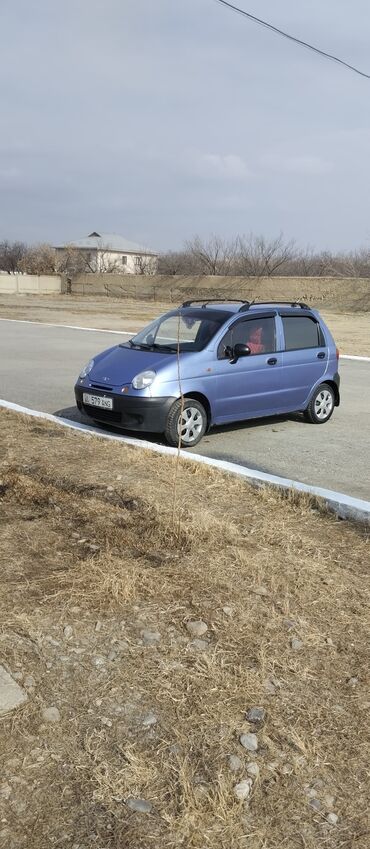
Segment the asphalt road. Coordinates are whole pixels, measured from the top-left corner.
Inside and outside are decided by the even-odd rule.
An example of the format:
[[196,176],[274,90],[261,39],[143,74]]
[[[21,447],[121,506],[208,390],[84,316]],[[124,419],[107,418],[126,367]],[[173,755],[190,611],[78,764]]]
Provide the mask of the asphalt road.
[[[193,451],[211,457],[230,461],[263,471],[349,494],[370,501],[370,363],[343,360],[340,367],[342,403],[328,423],[321,426],[310,425],[299,416],[264,419],[213,429]],[[59,414],[72,419],[84,420],[75,407],[73,389],[75,379],[81,368],[95,353],[120,341],[120,336],[102,332],[87,331],[1,320],[0,325],[0,397],[27,407]]]

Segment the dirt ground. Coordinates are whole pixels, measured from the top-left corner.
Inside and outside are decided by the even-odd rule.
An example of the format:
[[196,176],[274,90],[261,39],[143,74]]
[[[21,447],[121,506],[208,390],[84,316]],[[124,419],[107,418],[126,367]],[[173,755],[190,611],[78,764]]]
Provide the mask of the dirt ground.
[[[24,296],[0,295],[0,317],[109,329],[125,330],[134,332],[161,313],[175,306],[169,302],[140,301],[117,298],[93,298],[86,296]],[[370,356],[370,312],[341,312],[318,305],[333,335],[342,354]]]
[[[283,849],[365,849],[368,845],[368,643],[369,623],[368,592],[369,536],[367,528],[335,520],[309,499],[255,488],[211,469],[67,431],[54,425],[0,410],[0,580],[1,662],[28,693],[28,703],[0,721],[2,766],[0,782],[0,849]],[[247,716],[253,706],[261,709],[257,716]]]

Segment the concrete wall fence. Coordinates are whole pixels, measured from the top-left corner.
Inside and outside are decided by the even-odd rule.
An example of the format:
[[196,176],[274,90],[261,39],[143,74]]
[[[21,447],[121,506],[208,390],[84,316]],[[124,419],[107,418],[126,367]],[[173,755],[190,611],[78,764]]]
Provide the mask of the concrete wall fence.
[[101,296],[177,304],[187,299],[228,298],[251,300],[286,300],[303,301],[313,305],[330,305],[334,307],[339,304],[344,308],[368,311],[370,307],[370,279],[365,279],[302,277],[274,277],[261,279],[241,277],[166,275],[147,276],[110,274],[82,274],[73,279],[71,286],[72,294],[92,297]]
[[325,305],[335,307],[340,305],[342,309],[370,311],[370,279],[353,278],[315,277],[274,277],[261,279],[240,277],[143,275],[107,274],[81,274],[68,281],[64,275],[28,275],[0,273],[0,294],[41,295],[60,295],[90,297],[103,297],[149,301],[176,305],[187,299],[201,299],[222,298],[252,300],[282,300],[303,301],[318,307]]
[[38,275],[8,274],[0,273],[0,294],[62,294],[66,288],[62,275]]

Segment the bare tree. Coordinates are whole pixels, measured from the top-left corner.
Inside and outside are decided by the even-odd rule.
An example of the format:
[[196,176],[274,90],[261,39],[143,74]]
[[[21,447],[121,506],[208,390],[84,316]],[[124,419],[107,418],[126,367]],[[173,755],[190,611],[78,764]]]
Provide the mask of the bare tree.
[[318,257],[310,246],[303,250],[297,250],[294,257],[289,260],[284,268],[284,273],[288,276],[306,277],[315,276],[318,262]]
[[138,255],[135,259],[135,272],[140,275],[152,275],[156,274],[157,270],[157,261],[156,257],[148,255]]
[[295,244],[293,240],[286,242],[282,233],[274,239],[269,240],[262,236],[257,236],[252,234],[238,238],[238,266],[239,274],[257,278],[270,277],[283,268],[295,255]]
[[21,270],[21,263],[27,251],[27,246],[22,242],[17,241],[13,242],[9,242],[8,240],[3,240],[0,244],[0,271],[4,271],[10,274]]
[[238,254],[238,238],[227,241],[213,234],[208,241],[202,240],[199,236],[195,236],[192,240],[185,243],[185,249],[192,259],[194,266],[194,273],[206,275],[228,275],[235,272],[235,265]]
[[160,255],[158,262],[158,273],[160,274],[173,276],[181,274],[186,275],[194,272],[194,258],[188,251],[182,250],[184,251],[169,251]]
[[71,245],[66,245],[64,249],[56,251],[56,261],[55,266],[57,271],[68,276],[72,277],[76,275],[90,270],[91,258],[90,253],[91,252],[77,249]]
[[29,274],[45,274],[54,273],[56,269],[56,251],[48,244],[41,244],[33,246],[29,249],[20,262],[20,270]]

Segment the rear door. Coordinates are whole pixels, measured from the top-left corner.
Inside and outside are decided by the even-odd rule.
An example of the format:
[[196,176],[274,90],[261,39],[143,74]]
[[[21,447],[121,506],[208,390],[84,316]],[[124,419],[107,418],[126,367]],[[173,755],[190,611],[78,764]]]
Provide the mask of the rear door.
[[[275,312],[259,316],[244,317],[232,325],[218,345],[216,362],[213,369],[216,380],[217,392],[212,400],[213,414],[213,421],[218,423],[262,416],[279,410],[282,387],[282,352],[277,352],[277,340]],[[237,362],[232,361],[228,352],[238,341],[250,345],[252,353],[248,356],[239,358]]]
[[305,406],[314,386],[324,379],[328,366],[328,349],[323,332],[317,319],[311,314],[304,314],[296,312],[280,312],[280,319],[282,323],[283,340],[283,389],[284,407],[288,410],[300,410]]

